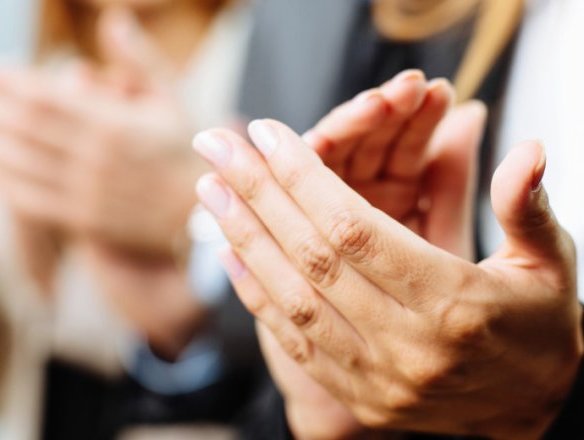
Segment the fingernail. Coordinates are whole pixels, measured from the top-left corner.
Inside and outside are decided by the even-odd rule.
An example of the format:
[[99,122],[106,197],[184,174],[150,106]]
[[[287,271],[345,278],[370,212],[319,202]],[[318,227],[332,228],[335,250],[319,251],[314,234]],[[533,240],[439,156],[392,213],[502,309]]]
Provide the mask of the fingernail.
[[[542,145],[542,149],[539,161],[534,170],[533,178],[531,187],[532,191],[536,192],[540,190],[542,185],[542,181],[545,173],[546,163],[547,161],[545,152]],[[540,144],[541,146],[541,141]]]
[[443,78],[438,78],[431,81],[428,85],[428,92],[440,90],[446,94],[449,104],[453,104],[456,98],[456,93],[451,83],[447,79]]
[[243,276],[246,272],[246,267],[239,257],[236,255],[230,247],[224,249],[219,252],[219,258],[228,274],[231,279],[235,281]]
[[425,74],[420,70],[415,69],[411,69],[402,72],[395,76],[394,80],[399,82],[404,81],[417,80],[421,81],[425,81]]
[[208,175],[200,178],[197,184],[197,193],[202,204],[215,216],[219,218],[222,218],[226,216],[228,212],[230,203],[230,195],[227,189],[212,176]]
[[387,97],[390,96],[393,100],[396,96],[403,97],[405,92],[407,97],[413,91],[415,98],[416,107],[421,104],[422,101],[427,92],[427,84],[425,76],[423,72],[419,70],[409,70],[402,72],[381,86],[382,94]]
[[232,146],[222,138],[217,135],[207,131],[200,133],[193,139],[193,149],[214,165],[218,167],[223,167],[229,164],[232,154]]
[[356,96],[353,99],[354,102],[365,102],[371,98],[373,96],[379,96],[380,94],[379,89],[370,89],[360,93]]
[[269,157],[277,147],[279,138],[276,131],[268,122],[261,120],[255,120],[249,126],[248,131],[251,138],[259,150],[265,157]]

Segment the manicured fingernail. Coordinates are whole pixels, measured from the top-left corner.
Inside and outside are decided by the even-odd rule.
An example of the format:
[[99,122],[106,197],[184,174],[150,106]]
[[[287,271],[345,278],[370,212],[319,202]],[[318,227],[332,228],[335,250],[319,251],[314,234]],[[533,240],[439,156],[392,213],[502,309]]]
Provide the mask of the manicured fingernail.
[[201,203],[215,216],[219,218],[222,218],[226,216],[229,209],[230,201],[230,195],[227,189],[222,184],[218,182],[216,178],[210,175],[206,175],[199,179],[196,189]]
[[262,120],[255,120],[249,126],[248,130],[251,138],[259,150],[265,157],[269,157],[277,147],[279,139],[278,134],[271,124]]
[[246,272],[246,267],[240,259],[233,251],[229,246],[228,248],[224,249],[219,252],[219,257],[222,263],[230,278],[235,281],[243,276]]
[[217,135],[207,131],[197,134],[193,142],[193,148],[206,159],[214,165],[218,167],[225,167],[229,162],[232,155],[232,147],[222,138]]

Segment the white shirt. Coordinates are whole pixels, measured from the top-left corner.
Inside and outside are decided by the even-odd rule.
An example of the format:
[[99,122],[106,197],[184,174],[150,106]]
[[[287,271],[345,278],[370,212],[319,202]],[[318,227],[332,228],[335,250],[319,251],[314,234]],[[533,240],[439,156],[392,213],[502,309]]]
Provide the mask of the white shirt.
[[[500,162],[512,146],[525,139],[540,139],[546,147],[547,163],[544,184],[549,194],[551,205],[561,224],[570,232],[576,243],[579,256],[578,271],[580,278],[584,277],[584,196],[578,191],[584,187],[584,0],[532,0],[528,5],[525,21],[518,40],[503,109],[501,126],[496,144],[496,163]],[[489,256],[503,241],[503,234],[492,213],[486,196],[481,203],[482,226],[482,235],[486,250]],[[579,289],[580,298],[584,300],[584,290]]]

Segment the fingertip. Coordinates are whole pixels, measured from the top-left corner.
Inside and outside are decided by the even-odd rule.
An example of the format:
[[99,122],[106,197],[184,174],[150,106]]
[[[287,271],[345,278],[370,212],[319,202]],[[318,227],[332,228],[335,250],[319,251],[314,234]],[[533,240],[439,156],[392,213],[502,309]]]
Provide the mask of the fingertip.
[[373,129],[378,124],[382,122],[386,117],[388,113],[388,109],[387,104],[382,94],[377,90],[375,90],[355,101],[355,105],[351,107],[352,115],[355,119],[354,123],[359,124],[363,124]]
[[500,218],[511,220],[518,212],[522,211],[531,198],[530,193],[539,189],[545,172],[546,160],[545,150],[541,141],[529,140],[520,143],[513,147],[495,171],[491,185],[491,196],[494,210]]
[[408,69],[398,74],[394,77],[394,80],[399,81],[408,81],[413,80],[426,81],[426,77],[424,72],[422,70],[418,69]]
[[407,115],[417,110],[424,101],[427,91],[427,84],[423,72],[416,70],[411,70],[403,72],[381,86],[379,90],[389,106],[394,109],[400,114]]
[[425,74],[422,70],[418,69],[408,69],[401,72],[396,75],[391,79],[384,83],[381,87],[385,87],[390,85],[392,83],[403,83],[407,82],[418,83],[426,83],[426,78]]
[[228,213],[230,209],[232,198],[232,194],[227,185],[220,177],[220,176],[214,173],[208,173],[199,178],[196,184],[195,189],[200,202],[208,209],[211,214],[218,219],[224,218]]
[[445,103],[448,106],[452,106],[456,100],[456,92],[453,85],[448,79],[444,78],[438,78],[431,80],[428,84],[428,94],[435,99]]
[[206,188],[209,184],[213,183],[217,180],[218,176],[216,173],[210,172],[204,174],[197,179],[195,183],[195,192],[199,195],[201,194],[200,193],[204,192]]

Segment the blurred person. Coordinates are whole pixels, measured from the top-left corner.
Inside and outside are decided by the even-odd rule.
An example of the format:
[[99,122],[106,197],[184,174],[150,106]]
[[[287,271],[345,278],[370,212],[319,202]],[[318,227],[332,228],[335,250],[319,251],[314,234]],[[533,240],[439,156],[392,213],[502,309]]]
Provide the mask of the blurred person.
[[[119,351],[126,351],[125,367],[150,396],[169,396],[153,414],[124,414],[140,423],[172,417],[227,421],[245,394],[257,363],[252,330],[229,291],[220,269],[215,267],[208,249],[218,237],[202,213],[194,217],[196,239],[202,239],[191,249],[186,237],[185,226],[196,200],[191,183],[202,167],[187,147],[191,131],[233,120],[240,67],[244,59],[249,18],[246,3],[223,1],[46,1],[42,4],[38,56],[42,70],[17,68],[2,72],[0,175],[0,187],[6,204],[4,241],[15,241],[4,249],[2,269],[12,274],[2,278],[1,289],[4,301],[13,302],[29,294],[44,317],[37,324],[48,348],[47,353],[97,370],[119,371]],[[48,435],[59,435],[64,424],[75,424],[90,433],[100,422],[119,418],[112,415],[124,402],[111,403],[112,395],[97,402],[104,410],[81,420],[49,407],[46,417]],[[92,405],[65,390],[54,389],[50,382],[69,380],[70,374],[49,368],[48,406],[73,404],[80,414]],[[172,415],[170,397],[190,395],[197,409]],[[127,337],[128,325],[142,335]],[[26,312],[18,321],[27,324]],[[95,437],[104,434],[96,428]]]

